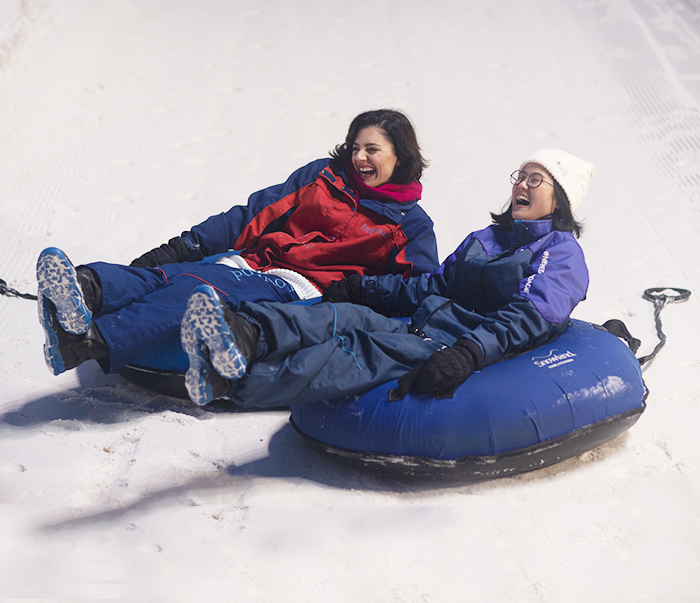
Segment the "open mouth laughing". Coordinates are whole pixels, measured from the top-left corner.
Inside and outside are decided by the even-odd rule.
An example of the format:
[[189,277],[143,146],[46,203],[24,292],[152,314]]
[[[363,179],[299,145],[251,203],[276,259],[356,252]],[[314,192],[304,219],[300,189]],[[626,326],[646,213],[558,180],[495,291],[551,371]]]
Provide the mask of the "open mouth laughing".
[[365,166],[363,167],[358,167],[358,172],[362,180],[369,180],[373,178],[376,173],[376,169],[370,166]]
[[526,195],[524,194],[520,194],[515,197],[515,208],[524,208],[529,206],[530,205],[530,201]]

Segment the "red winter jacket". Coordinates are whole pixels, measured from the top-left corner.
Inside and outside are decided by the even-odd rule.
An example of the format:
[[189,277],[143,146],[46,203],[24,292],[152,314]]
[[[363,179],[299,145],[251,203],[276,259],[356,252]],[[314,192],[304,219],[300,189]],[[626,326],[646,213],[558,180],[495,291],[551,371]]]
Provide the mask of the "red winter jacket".
[[329,158],[312,162],[293,173],[285,183],[267,188],[250,196],[247,206],[235,206],[227,212],[212,217],[182,235],[190,249],[190,258],[196,260],[230,250],[238,250],[243,258],[255,269],[286,268],[302,274],[322,290],[332,282],[355,273],[366,275],[399,274],[406,277],[432,271],[438,266],[436,242],[432,222],[416,200],[403,203],[362,199],[346,184],[344,173],[331,167]]

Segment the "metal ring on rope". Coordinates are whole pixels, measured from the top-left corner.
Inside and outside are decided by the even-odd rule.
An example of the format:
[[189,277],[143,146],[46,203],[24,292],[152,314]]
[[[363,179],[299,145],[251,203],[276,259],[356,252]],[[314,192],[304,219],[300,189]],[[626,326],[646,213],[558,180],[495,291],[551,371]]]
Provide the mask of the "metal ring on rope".
[[657,335],[659,339],[659,342],[654,349],[651,354],[638,359],[640,364],[643,365],[653,359],[666,342],[666,337],[662,330],[662,326],[660,318],[660,313],[664,306],[670,303],[677,303],[685,301],[690,297],[691,292],[686,289],[667,287],[660,287],[646,289],[643,295],[644,299],[654,302],[654,315]]
[[686,301],[692,293],[686,289],[667,287],[657,287],[646,289],[643,295],[644,299],[655,302],[662,301],[665,303],[676,303]]

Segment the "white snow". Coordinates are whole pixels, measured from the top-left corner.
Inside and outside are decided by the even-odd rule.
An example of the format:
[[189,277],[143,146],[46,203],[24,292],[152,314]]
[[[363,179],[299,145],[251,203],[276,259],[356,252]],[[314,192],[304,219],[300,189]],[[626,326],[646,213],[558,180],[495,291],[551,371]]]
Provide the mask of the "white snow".
[[582,241],[592,278],[588,298],[573,315],[596,323],[619,317],[643,343],[640,356],[656,346],[652,304],[641,297],[648,287],[684,287],[694,292],[688,302],[666,306],[661,315],[668,343],[645,371],[649,406],[633,429],[607,445],[545,470],[477,485],[424,486],[390,482],[336,466],[307,449],[282,412],[224,413],[147,393],[89,364],[55,378],[45,368],[35,302],[0,297],[0,599],[46,601],[421,602],[689,602],[700,600],[699,474],[700,376],[700,8],[690,0],[361,0],[344,3],[315,0],[170,0],[0,0],[0,278],[19,291],[36,292],[34,269],[39,251],[50,245],[62,247],[76,264],[99,260],[126,262],[215,213],[224,211],[341,143],[350,120],[361,111],[385,106],[403,109],[414,119],[430,167],[424,175],[424,206],[435,220],[441,258],[504,205],[510,190],[508,176],[530,152],[555,145],[596,164],[596,174],[579,213],[588,227]]

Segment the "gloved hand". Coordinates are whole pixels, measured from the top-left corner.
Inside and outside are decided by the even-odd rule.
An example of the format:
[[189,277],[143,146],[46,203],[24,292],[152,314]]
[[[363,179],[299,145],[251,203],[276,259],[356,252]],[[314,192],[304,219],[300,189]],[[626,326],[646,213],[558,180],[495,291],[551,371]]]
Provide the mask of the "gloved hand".
[[339,303],[346,302],[358,304],[362,304],[362,278],[360,274],[355,274],[338,281],[332,282],[325,290],[322,297],[322,302],[328,302]]
[[423,394],[430,393],[436,398],[449,398],[453,397],[456,387],[468,378],[473,371],[483,369],[484,362],[483,355],[478,345],[470,339],[462,338],[451,347],[442,349],[431,356],[427,360],[399,379],[399,387],[389,392],[389,401],[395,401],[403,399],[413,385],[418,392]]
[[189,261],[189,249],[181,237],[174,237],[164,244],[144,254],[131,262],[130,267],[154,267],[170,263],[186,262]]

